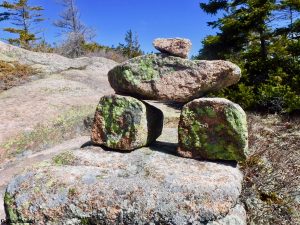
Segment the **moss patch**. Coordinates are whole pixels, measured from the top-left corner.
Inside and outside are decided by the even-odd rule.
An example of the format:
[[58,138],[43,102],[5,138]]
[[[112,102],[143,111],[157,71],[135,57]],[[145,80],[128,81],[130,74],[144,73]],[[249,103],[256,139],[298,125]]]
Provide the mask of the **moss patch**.
[[5,211],[7,216],[10,221],[18,221],[19,219],[17,212],[14,206],[14,200],[12,196],[10,196],[10,194],[6,192],[4,197],[4,201]]
[[53,158],[52,160],[55,165],[63,166],[64,165],[71,165],[75,162],[76,158],[72,152],[68,151],[63,153],[62,153],[54,157]]
[[40,124],[35,127],[32,132],[27,133],[25,132],[20,134],[16,137],[12,138],[2,145],[0,147],[4,149],[8,154],[9,157],[12,157],[25,151],[30,150],[34,151],[42,149],[48,148],[64,140],[73,138],[79,135],[84,132],[83,120],[88,116],[93,114],[94,106],[87,106],[73,107],[63,113],[57,118],[51,121],[46,124]]

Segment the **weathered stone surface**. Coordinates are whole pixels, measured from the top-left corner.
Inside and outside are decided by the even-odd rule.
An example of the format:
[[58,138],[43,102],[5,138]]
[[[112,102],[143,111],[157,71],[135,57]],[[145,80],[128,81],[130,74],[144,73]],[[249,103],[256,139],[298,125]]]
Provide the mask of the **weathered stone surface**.
[[111,60],[98,57],[75,59],[70,59],[54,54],[39,53],[26,50],[4,43],[0,41],[0,60],[15,61],[21,64],[30,65],[35,68],[38,68],[39,75],[29,76],[25,83],[6,91],[0,92],[0,109],[5,109],[0,111],[0,169],[11,160],[18,158],[27,152],[32,152],[41,151],[54,146],[66,140],[74,138],[82,135],[86,135],[86,130],[83,123],[87,116],[92,116],[95,112],[95,107],[99,101],[100,96],[114,93],[114,91],[110,86],[107,77],[107,72],[118,64]]
[[[164,118],[163,125],[164,128],[178,128],[178,125],[181,112],[182,105],[180,103],[180,106],[175,105],[169,102],[156,101],[150,100],[145,100],[145,102],[161,110],[163,113]],[[177,140],[176,143],[178,142]],[[164,131],[163,132],[164,134]]]
[[238,82],[241,76],[241,71],[239,67],[234,64],[227,61],[204,61],[183,59],[178,57],[170,56],[162,54],[152,54],[135,58],[115,67],[108,74],[110,84],[118,94],[126,94],[139,97],[143,99],[166,100],[170,100],[180,102],[186,102],[199,97],[209,92],[222,89]]
[[192,44],[190,40],[189,39],[179,38],[159,38],[154,40],[153,44],[156,49],[163,53],[167,53],[172,55],[184,58],[187,58],[192,46]]
[[155,107],[129,96],[109,95],[101,98],[95,114],[93,127],[92,130],[92,143],[103,145],[110,148],[121,150],[132,150],[140,147],[145,146],[154,141],[161,135],[163,124],[163,115],[161,111]]
[[[72,59],[64,57],[60,55],[52,53],[48,53],[34,52],[5,43],[0,41],[0,60],[7,62],[17,62],[21,64],[29,65],[36,69],[42,73],[59,73],[63,71],[70,70],[78,69],[82,70],[87,69],[92,66],[97,67],[101,67],[105,70],[107,69],[111,69],[111,64],[115,64],[117,63],[111,60],[98,57],[84,57]],[[101,73],[103,71],[96,68]]]
[[[5,205],[8,219],[16,221],[26,221],[35,220],[37,224],[103,224],[107,225],[126,224],[170,224],[174,225],[191,224],[245,224],[244,211],[236,205],[241,189],[242,174],[234,165],[200,161],[178,157],[167,152],[176,151],[176,146],[157,146],[155,147],[140,149],[127,154],[103,150],[99,147],[90,147],[80,150],[68,151],[54,157],[51,162],[42,164],[30,170],[15,178],[8,186],[5,199]],[[240,223],[228,223],[228,221],[243,221]]]
[[240,161],[246,159],[248,148],[248,135],[246,115],[242,108],[238,105],[228,100],[220,98],[201,98],[193,101],[185,105],[180,118],[179,129],[179,144],[178,151],[180,155],[187,157],[214,160],[233,160]]
[[231,210],[226,217],[223,218],[219,220],[215,221],[208,222],[207,225],[246,225],[246,219],[247,221],[246,212],[243,206],[239,205],[235,205],[237,206]]
[[[69,59],[55,54],[51,54],[34,52],[23,49],[4,43],[0,41],[0,60],[7,62],[17,62],[21,64],[29,65],[38,69],[39,75],[29,76],[25,83],[21,85],[0,93],[0,195],[0,220],[5,218],[3,207],[3,198],[4,190],[9,181],[16,173],[18,174],[26,168],[37,161],[41,161],[47,154],[48,149],[74,138],[84,135],[90,136],[90,131],[87,130],[83,122],[88,117],[93,117],[95,111],[95,107],[99,101],[100,96],[114,93],[114,91],[110,86],[107,77],[108,71],[118,64],[111,60],[99,57],[73,59]],[[37,151],[41,154],[33,160],[34,155],[38,154]],[[80,146],[84,142],[80,142],[76,147]]]

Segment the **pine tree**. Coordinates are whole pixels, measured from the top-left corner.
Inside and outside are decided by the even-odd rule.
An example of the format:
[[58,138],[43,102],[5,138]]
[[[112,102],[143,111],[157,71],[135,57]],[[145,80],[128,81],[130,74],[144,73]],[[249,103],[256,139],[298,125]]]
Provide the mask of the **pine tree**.
[[38,23],[44,20],[40,12],[44,9],[40,6],[31,6],[28,0],[18,0],[11,3],[7,1],[3,1],[3,2],[0,6],[6,10],[6,12],[0,14],[0,20],[9,19],[14,27],[4,28],[4,31],[14,34],[16,34],[20,37],[14,38],[9,38],[8,40],[10,44],[14,44],[25,48],[29,48],[33,42],[37,40],[36,34],[33,30],[33,25]]
[[198,59],[227,59],[233,61],[241,66],[243,70],[243,76],[240,84],[226,90],[222,94],[241,104],[245,107],[252,107],[276,111],[291,111],[300,109],[300,65],[300,4],[300,0],[211,0],[207,3],[201,3],[200,6],[207,14],[215,15],[220,12],[223,12],[223,16],[214,21],[207,24],[214,28],[218,28],[217,34],[206,37],[203,42],[203,47],[199,53]]
[[118,44],[120,45],[116,48],[119,50],[123,53],[123,55],[127,56],[129,58],[133,58],[142,55],[143,53],[140,47],[140,45],[138,39],[138,35],[133,33],[131,29],[127,31],[127,32],[125,35],[125,44]]

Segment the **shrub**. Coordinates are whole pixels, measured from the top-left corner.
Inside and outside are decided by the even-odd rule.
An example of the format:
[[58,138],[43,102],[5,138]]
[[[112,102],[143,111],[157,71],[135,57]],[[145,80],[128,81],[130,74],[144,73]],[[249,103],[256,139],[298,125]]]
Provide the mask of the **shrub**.
[[110,59],[115,61],[121,63],[129,59],[127,57],[120,51],[119,50],[112,47],[103,46],[96,43],[86,43],[84,46],[85,52],[85,56],[92,57],[101,57]]
[[73,58],[84,56],[85,52],[84,46],[85,42],[84,36],[80,34],[76,33],[70,33],[67,38],[59,47],[55,49],[55,52],[66,57]]
[[71,58],[82,57],[101,57],[113,60],[120,63],[125,61],[128,60],[128,57],[124,55],[121,51],[115,48],[99,45],[100,44],[94,42],[90,43],[85,42],[82,40],[74,39],[70,38],[61,45],[55,48],[54,47],[54,52],[63,56]]
[[16,62],[12,62],[10,63],[3,61],[0,60],[0,91],[6,90],[23,82],[28,79],[28,77],[37,73],[38,71],[27,65],[23,65]]
[[249,109],[253,107],[254,106],[256,101],[256,97],[254,92],[253,90],[254,88],[250,86],[248,86],[243,83],[240,83],[230,88],[226,88],[218,92],[210,94],[207,96],[214,97],[221,97],[226,98],[240,105],[245,109]]
[[300,96],[296,94],[297,93],[293,91],[290,86],[286,85],[278,84],[263,84],[258,88],[259,101],[258,103],[259,107],[262,107],[272,112],[285,112],[289,113],[300,109]]
[[291,113],[300,110],[300,96],[297,92],[299,88],[296,84],[300,84],[299,80],[299,76],[294,76],[291,81],[290,78],[291,76],[284,72],[282,68],[278,68],[270,74],[267,80],[258,84],[254,84],[253,82],[249,80],[248,70],[242,66],[243,74],[241,82],[228,88],[222,90],[216,93],[211,94],[208,96],[215,96],[227,98],[234,102],[239,104],[245,109],[258,111],[262,112],[277,113]]
[[49,53],[53,53],[54,51],[54,49],[50,44],[43,40],[43,41],[40,42],[34,45],[29,49],[32,51],[38,52]]

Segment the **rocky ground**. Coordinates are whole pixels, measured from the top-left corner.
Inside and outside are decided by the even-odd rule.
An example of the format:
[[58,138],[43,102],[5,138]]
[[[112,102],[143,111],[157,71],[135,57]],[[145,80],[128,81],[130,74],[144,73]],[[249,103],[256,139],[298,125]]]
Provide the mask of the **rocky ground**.
[[[36,150],[48,148],[64,140],[78,136],[83,129],[82,122],[85,117],[93,115],[95,107],[101,96],[112,92],[108,84],[106,75],[109,70],[117,64],[113,61],[102,58],[85,58],[72,60],[51,54],[32,53],[15,47],[4,45],[0,42],[0,59],[4,60],[20,60],[20,62],[39,68],[41,76],[37,76],[35,80],[24,85],[16,87],[4,92],[0,93],[0,105],[1,109],[6,109],[0,111],[0,120],[5,122],[0,123],[0,161],[2,165],[8,159],[20,155],[36,151]],[[10,47],[14,49],[5,50]]]
[[[72,60],[53,54],[44,54],[31,52],[12,46],[0,42],[0,60],[7,62],[16,62],[33,67],[40,72],[32,77],[27,83],[0,93],[0,122],[0,176],[2,192],[10,177],[21,169],[21,165],[31,165],[31,158],[35,158],[37,153],[39,159],[39,151],[48,149],[61,143],[67,140],[86,135],[86,127],[90,122],[88,118],[93,116],[97,104],[101,95],[112,93],[107,80],[107,72],[117,64],[113,61],[103,58],[84,58]],[[0,217],[3,218],[3,210],[2,212]],[[7,171],[13,171],[13,174]]]
[[242,200],[245,204],[248,217],[248,224],[267,225],[279,224],[281,225],[300,224],[300,144],[300,115],[294,116],[266,115],[248,113],[249,143],[251,153],[251,157],[241,166],[244,173],[244,180],[243,185]]

